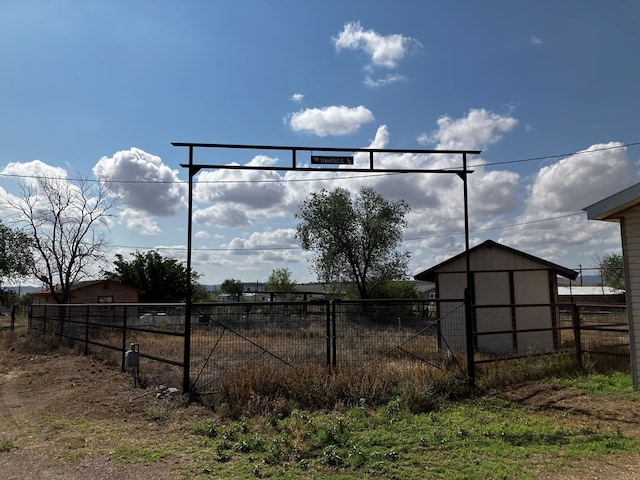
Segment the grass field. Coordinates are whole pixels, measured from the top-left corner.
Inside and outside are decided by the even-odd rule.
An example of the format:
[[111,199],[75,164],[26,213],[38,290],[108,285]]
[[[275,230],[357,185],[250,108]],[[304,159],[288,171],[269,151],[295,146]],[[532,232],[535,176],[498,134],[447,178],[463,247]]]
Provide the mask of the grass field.
[[[130,376],[95,358],[78,355],[75,350],[23,334],[3,335],[0,359],[0,464],[12,479],[11,467],[57,473],[59,478],[71,478],[80,467],[90,478],[92,465],[99,463],[94,473],[110,472],[133,479],[290,478],[360,479],[364,478],[441,479],[488,479],[597,478],[583,473],[595,469],[599,478],[619,478],[620,466],[636,462],[640,444],[640,395],[632,389],[628,373],[579,374],[562,357],[526,360],[486,375],[493,380],[474,392],[465,392],[443,375],[440,379],[401,363],[383,375],[336,378],[291,375],[287,385],[264,369],[240,371],[225,388],[244,404],[243,408],[220,404],[211,407],[185,402],[181,396],[162,396],[154,383],[141,390],[133,387]],[[332,408],[314,408],[311,399],[344,391],[366,393],[353,402],[332,398]],[[282,389],[288,385],[297,396],[287,398]]]

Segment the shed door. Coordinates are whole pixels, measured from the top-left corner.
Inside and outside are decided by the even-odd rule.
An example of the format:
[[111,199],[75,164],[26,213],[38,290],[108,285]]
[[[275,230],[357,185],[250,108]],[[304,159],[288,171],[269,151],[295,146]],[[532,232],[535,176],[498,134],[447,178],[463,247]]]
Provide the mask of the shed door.
[[[545,270],[536,271],[514,271],[514,292],[516,305],[539,304],[546,304],[546,306],[530,306],[516,307],[516,329],[552,328],[553,324],[550,294],[549,272]],[[517,333],[517,344],[519,352],[536,351],[552,351],[554,347],[554,334],[552,331]]]

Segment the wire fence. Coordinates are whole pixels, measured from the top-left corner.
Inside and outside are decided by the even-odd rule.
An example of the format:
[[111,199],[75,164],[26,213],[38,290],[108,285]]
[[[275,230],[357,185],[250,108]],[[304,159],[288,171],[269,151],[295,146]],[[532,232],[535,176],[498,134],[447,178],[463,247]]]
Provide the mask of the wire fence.
[[572,308],[572,318],[579,318],[579,327],[576,331],[575,343],[577,347],[577,353],[580,357],[584,353],[594,356],[609,356],[630,358],[630,344],[628,320],[626,306],[622,305],[598,304],[574,304]]
[[190,364],[192,389],[202,393],[210,392],[222,377],[233,373],[235,369],[248,366],[269,364],[282,366],[327,365],[330,351],[327,338],[328,303],[280,302],[250,303],[196,304],[193,308],[197,321],[192,323]]
[[28,305],[16,304],[8,308],[0,310],[0,330],[13,330],[27,328],[30,309]]
[[332,372],[357,372],[383,365],[420,363],[436,368],[447,368],[465,379],[476,364],[501,361],[530,356],[563,353],[576,355],[580,361],[584,355],[629,357],[629,329],[624,305],[583,304],[483,306],[474,308],[473,365],[467,365],[464,301],[414,300],[342,300],[314,302],[250,302],[193,304],[189,332],[185,332],[185,304],[130,304],[32,305],[28,325],[32,331],[51,334],[75,343],[86,353],[99,353],[124,369],[126,365],[126,352],[137,346],[142,363],[140,372],[161,383],[179,384],[186,371],[191,391],[203,395],[213,392],[221,379],[243,368],[266,365],[286,367],[295,366],[318,366]]

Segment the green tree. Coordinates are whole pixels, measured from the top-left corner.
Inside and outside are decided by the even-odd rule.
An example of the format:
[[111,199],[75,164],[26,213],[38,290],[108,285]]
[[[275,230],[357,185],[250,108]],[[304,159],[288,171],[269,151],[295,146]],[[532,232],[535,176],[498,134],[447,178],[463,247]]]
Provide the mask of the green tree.
[[220,290],[224,293],[230,295],[237,300],[238,300],[243,293],[244,289],[243,283],[239,280],[233,279],[225,279],[221,285]]
[[[138,252],[131,254],[134,258],[129,261],[125,260],[121,254],[116,254],[115,270],[102,272],[105,278],[118,281],[125,284],[139,288],[146,292],[140,298],[146,302],[180,302],[186,300],[188,287],[188,277],[186,267],[180,262],[173,258],[164,257],[154,250],[143,253]],[[200,275],[192,271],[191,280],[193,292],[198,291],[193,286],[197,281]]]
[[376,292],[374,292],[376,298],[401,298],[416,299],[420,297],[420,294],[414,282],[406,280],[397,280],[393,281],[389,281],[380,285]]
[[607,254],[602,257],[599,262],[599,266],[601,274],[601,279],[603,285],[618,289],[625,289],[624,272],[623,257],[618,254]]
[[292,272],[287,268],[282,268],[278,269],[274,269],[268,279],[266,283],[266,287],[267,291],[272,292],[290,292],[294,290],[296,285],[295,281],[292,280]]
[[10,280],[16,277],[24,277],[33,272],[34,262],[33,256],[31,248],[33,242],[31,237],[23,232],[9,227],[5,225],[0,221],[0,288],[2,287],[3,281]]
[[320,193],[312,193],[309,198],[302,203],[296,216],[300,221],[296,229],[296,236],[300,241],[303,249],[315,252],[312,269],[317,273],[320,282],[338,286],[342,282],[354,284],[361,298],[369,298],[378,286],[392,280],[401,280],[406,278],[409,255],[407,251],[400,251],[399,247],[406,224],[405,216],[411,207],[403,200],[392,202],[388,201],[371,188],[364,188],[352,199],[348,190],[339,188],[331,192],[323,189]]

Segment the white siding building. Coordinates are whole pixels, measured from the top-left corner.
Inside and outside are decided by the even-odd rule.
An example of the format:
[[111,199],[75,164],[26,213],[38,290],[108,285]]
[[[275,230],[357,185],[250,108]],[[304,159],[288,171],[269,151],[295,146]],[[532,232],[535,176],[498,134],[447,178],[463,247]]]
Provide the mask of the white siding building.
[[[488,240],[469,250],[472,278],[472,302],[476,305],[474,330],[479,334],[475,343],[475,351],[487,353],[520,353],[553,351],[558,347],[559,333],[551,329],[558,327],[558,292],[557,276],[560,275],[573,280],[578,276],[577,272],[492,241]],[[463,300],[467,281],[466,272],[466,253],[464,252],[444,262],[414,276],[415,280],[434,281],[440,306],[440,332],[449,349],[460,352],[466,350],[465,315],[451,315],[447,309],[457,308],[455,304],[446,300]],[[540,331],[523,331],[521,330],[548,329]]]
[[634,388],[640,389],[640,382],[638,377],[640,370],[640,337],[636,336],[634,332],[640,332],[640,183],[632,186],[585,208],[589,219],[617,222],[620,224],[625,275],[626,302],[629,327],[631,363]]

